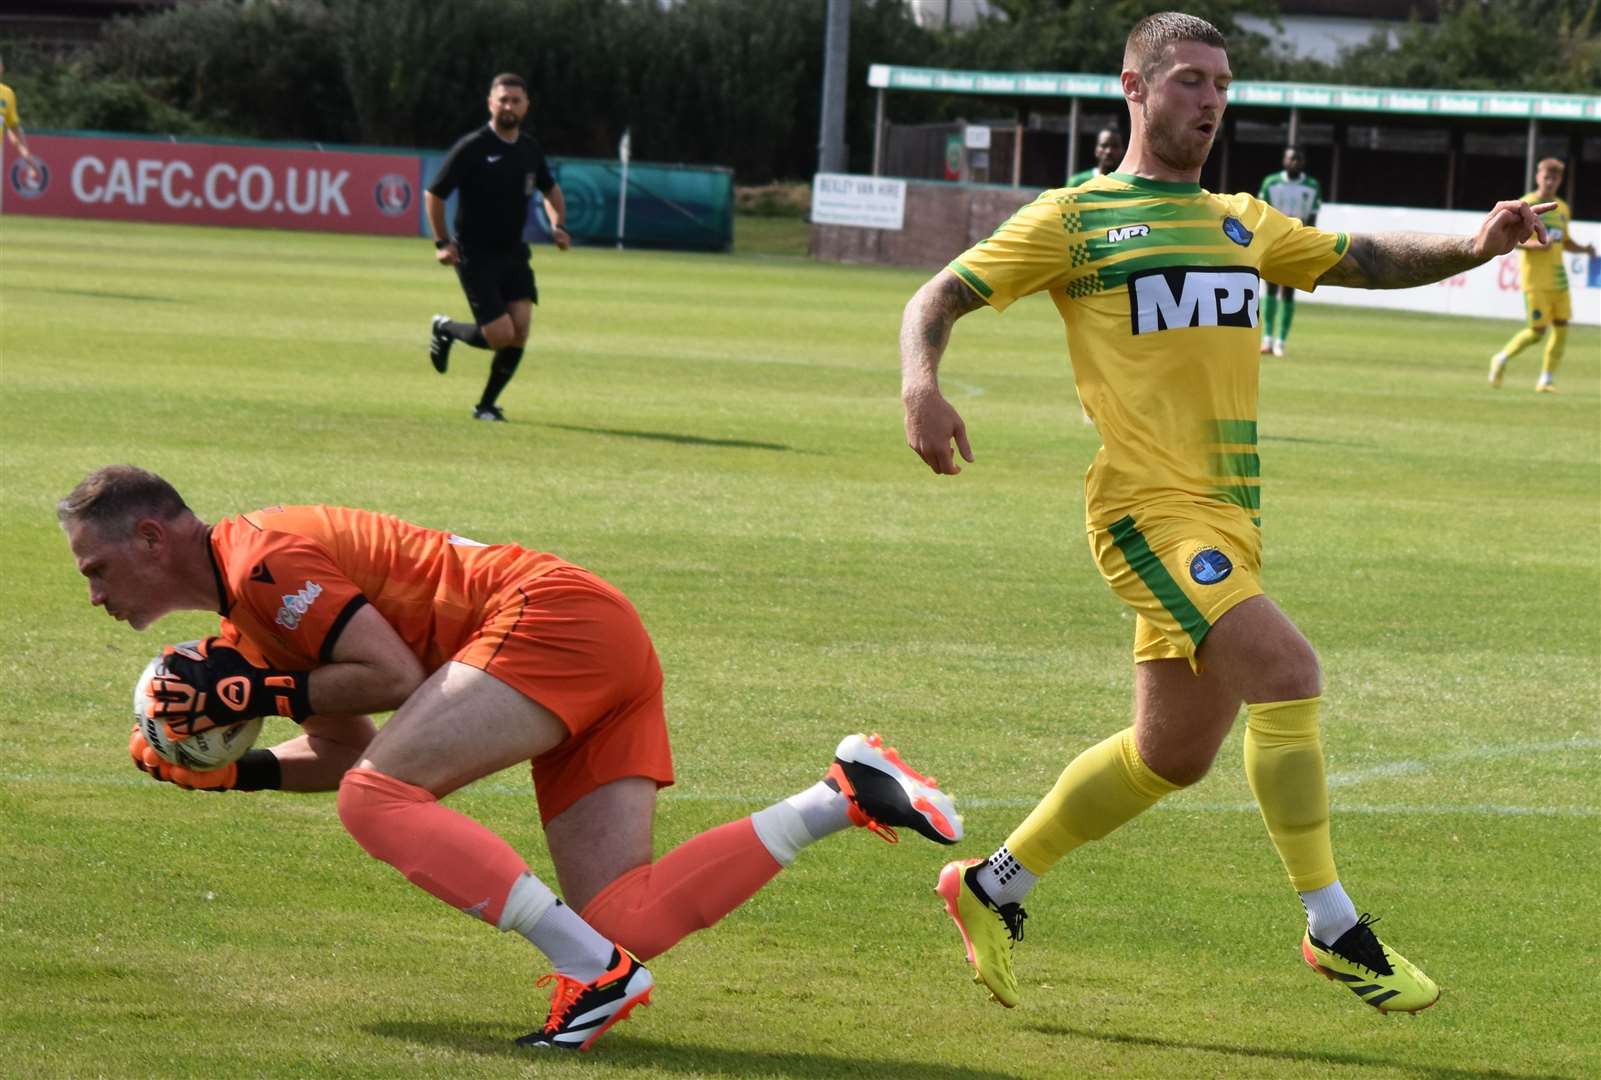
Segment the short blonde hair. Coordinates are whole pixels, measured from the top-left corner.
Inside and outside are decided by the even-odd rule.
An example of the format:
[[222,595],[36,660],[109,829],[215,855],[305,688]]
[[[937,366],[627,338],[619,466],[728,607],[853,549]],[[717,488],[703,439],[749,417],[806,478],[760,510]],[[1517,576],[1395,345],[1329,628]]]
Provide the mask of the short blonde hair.
[[1536,172],[1552,170],[1559,172],[1565,172],[1565,162],[1561,159],[1553,157],[1542,159],[1537,163]]
[[1139,21],[1131,31],[1126,42],[1123,65],[1125,70],[1134,70],[1147,79],[1163,58],[1168,46],[1179,42],[1194,41],[1226,50],[1227,46],[1226,38],[1213,24],[1199,17],[1180,12],[1168,11],[1155,13]]
[[157,474],[131,465],[108,465],[91,472],[57,505],[58,522],[65,528],[75,522],[91,523],[104,537],[121,540],[131,534],[134,524],[141,518],[152,517],[168,522],[192,512],[173,486]]

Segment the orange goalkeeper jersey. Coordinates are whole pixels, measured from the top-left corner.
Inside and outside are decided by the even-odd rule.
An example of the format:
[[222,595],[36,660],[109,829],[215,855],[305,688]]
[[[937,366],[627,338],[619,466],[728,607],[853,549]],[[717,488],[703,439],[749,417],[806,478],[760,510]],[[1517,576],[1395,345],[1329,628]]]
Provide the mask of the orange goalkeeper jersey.
[[300,671],[328,662],[341,630],[361,607],[370,602],[398,633],[430,673],[442,666],[476,633],[486,617],[519,584],[570,564],[558,557],[512,545],[487,545],[375,512],[323,505],[272,507],[224,519],[210,529],[210,550],[221,598],[222,638],[248,641],[271,666]]

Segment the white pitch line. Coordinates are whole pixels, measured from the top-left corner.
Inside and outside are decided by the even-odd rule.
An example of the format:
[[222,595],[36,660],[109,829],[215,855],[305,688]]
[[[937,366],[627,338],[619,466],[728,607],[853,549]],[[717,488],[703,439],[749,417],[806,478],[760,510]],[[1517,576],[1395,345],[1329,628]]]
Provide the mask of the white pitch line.
[[[1568,805],[1552,806],[1524,806],[1478,803],[1458,804],[1381,804],[1347,803],[1335,799],[1332,810],[1338,814],[1594,818],[1601,817],[1601,808]],[[134,788],[154,783],[141,776],[95,778],[66,773],[24,772],[0,772],[0,781],[15,784],[54,784],[81,787]],[[661,794],[662,803],[711,804],[759,808],[785,798],[786,794],[731,794],[679,792],[671,788]],[[1181,797],[1156,804],[1156,811],[1213,814],[1258,813],[1255,802],[1190,802]],[[959,809],[1033,809],[1039,799],[1014,797],[1010,798],[957,797]],[[464,790],[476,795],[533,799],[530,785],[493,781],[477,783]]]
[[1404,760],[1384,763],[1360,769],[1348,770],[1329,774],[1327,782],[1331,788],[1353,785],[1372,779],[1380,779],[1428,772],[1439,765],[1563,751],[1601,749],[1601,738],[1575,737],[1561,740],[1478,747],[1441,753],[1428,761]]
[[[1334,800],[1332,806],[1334,813],[1407,815],[1535,816],[1588,818],[1601,817],[1601,809],[1579,806],[1521,806],[1478,803],[1470,804],[1352,804]],[[1158,811],[1215,814],[1260,813],[1255,802],[1188,802],[1180,800],[1160,802],[1153,808]],[[677,794],[670,789],[661,794],[661,802],[706,803],[758,806],[775,802],[784,796],[743,796],[687,793]],[[1039,799],[1017,798],[977,798],[956,796],[958,809],[1031,809],[1039,803]],[[490,785],[495,794],[511,794],[528,790],[504,785]]]
[[974,397],[981,396],[986,392],[984,387],[969,383],[947,376],[941,380],[943,385],[955,387],[961,391],[965,396]]
[[[1347,787],[1370,780],[1425,773],[1445,764],[1560,751],[1601,749],[1601,738],[1575,737],[1570,739],[1479,747],[1443,753],[1430,761],[1404,760],[1330,774],[1328,781],[1330,788]],[[1331,801],[1334,812],[1347,814],[1452,815],[1510,817],[1529,816],[1587,818],[1601,817],[1601,809],[1573,805],[1527,806],[1481,803],[1442,803],[1402,804],[1347,803],[1336,798]],[[51,783],[84,786],[135,787],[151,782],[141,776],[93,778],[67,773],[0,771],[0,779],[10,783]],[[786,798],[786,794],[728,794],[683,792],[669,788],[660,798],[667,803],[739,805],[758,807]],[[1255,802],[1203,802],[1181,795],[1156,805],[1157,810],[1184,813],[1258,813]],[[960,807],[974,809],[1031,809],[1039,802],[1038,798],[1009,797],[1005,798],[961,797]],[[530,785],[491,781],[471,785],[472,793],[514,797],[531,795]]]

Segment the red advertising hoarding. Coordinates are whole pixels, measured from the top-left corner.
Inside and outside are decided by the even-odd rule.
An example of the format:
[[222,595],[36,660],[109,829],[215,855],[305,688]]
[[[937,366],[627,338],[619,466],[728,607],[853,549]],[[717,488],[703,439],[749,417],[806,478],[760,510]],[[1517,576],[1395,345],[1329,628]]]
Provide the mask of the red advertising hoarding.
[[418,232],[419,162],[417,156],[78,136],[31,135],[28,141],[40,168],[32,169],[16,155],[6,156],[4,211],[10,213],[240,227],[277,228],[416,236]]

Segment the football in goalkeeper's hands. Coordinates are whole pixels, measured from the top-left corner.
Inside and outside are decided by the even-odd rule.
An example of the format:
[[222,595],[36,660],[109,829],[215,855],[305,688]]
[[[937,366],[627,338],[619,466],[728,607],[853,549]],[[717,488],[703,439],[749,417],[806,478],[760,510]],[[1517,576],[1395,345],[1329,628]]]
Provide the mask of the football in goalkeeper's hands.
[[[146,665],[133,690],[134,719],[151,748],[166,761],[197,771],[205,771],[220,768],[238,759],[253,745],[262,728],[263,719],[256,718],[226,727],[213,728],[179,740],[170,739],[162,722],[151,717],[149,687],[152,677],[165,673],[164,656],[158,655]],[[197,649],[202,643],[194,640],[178,648]]]

